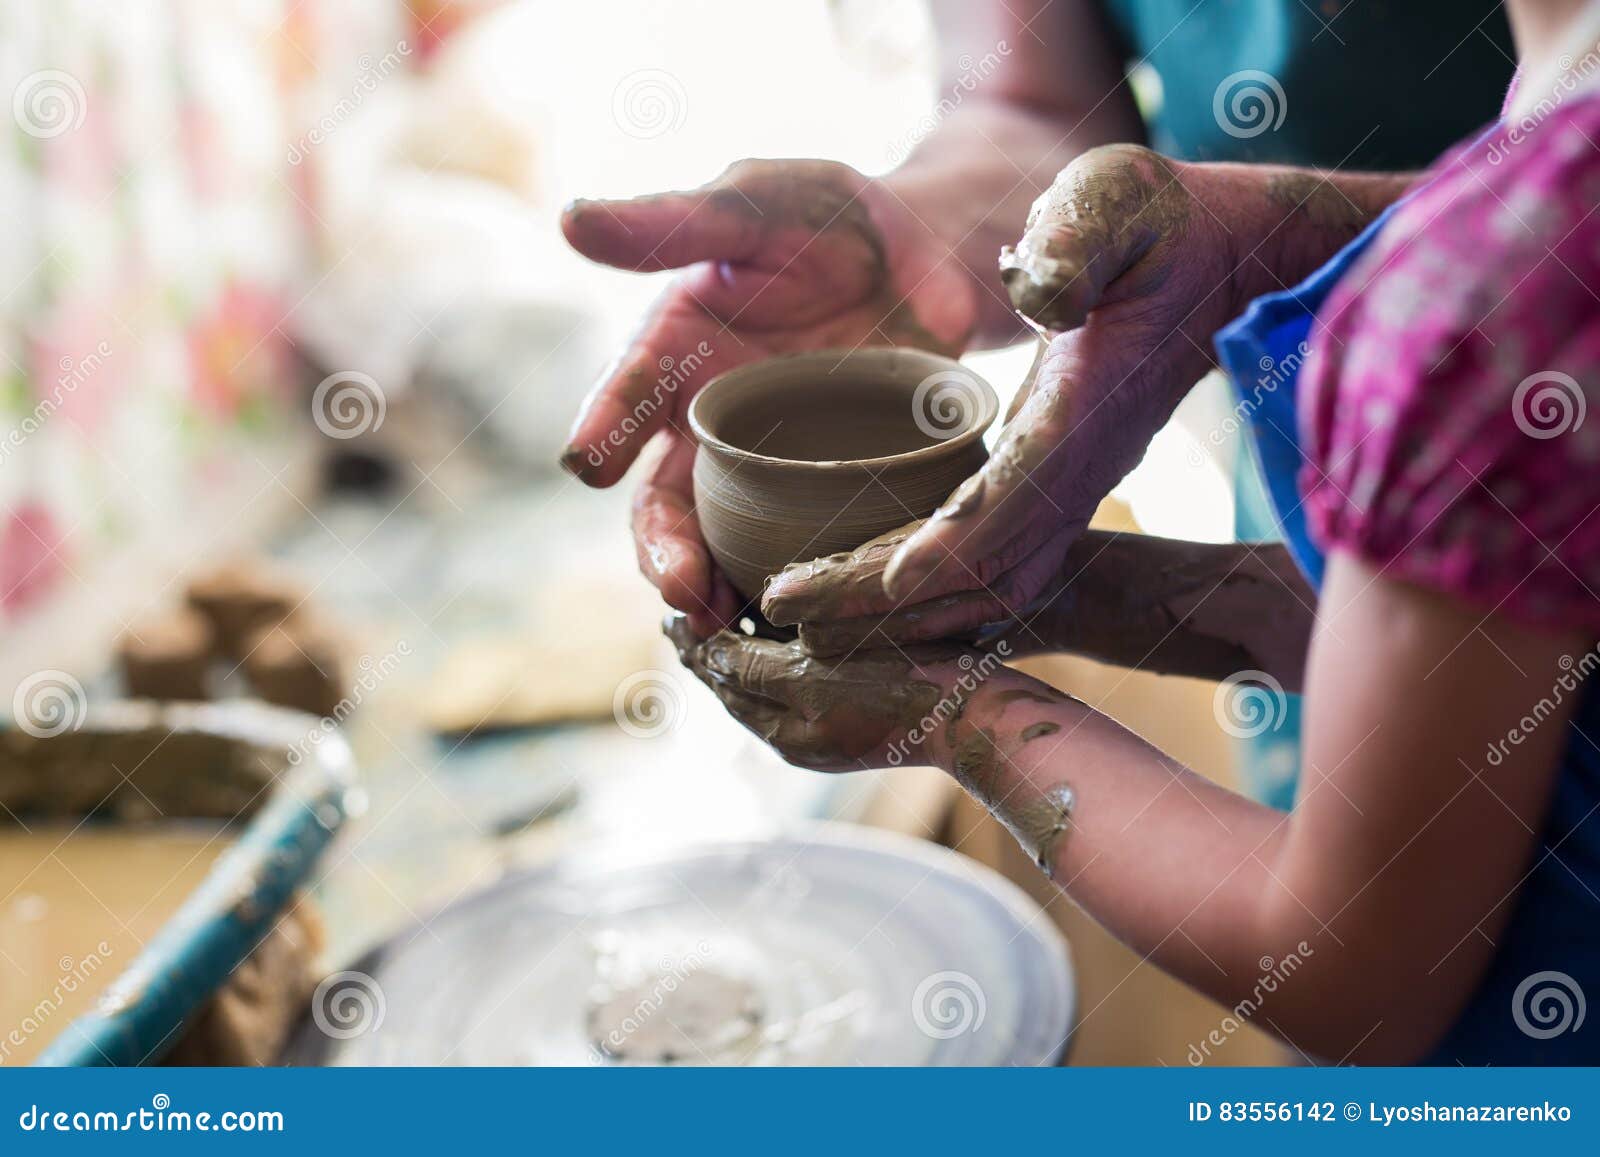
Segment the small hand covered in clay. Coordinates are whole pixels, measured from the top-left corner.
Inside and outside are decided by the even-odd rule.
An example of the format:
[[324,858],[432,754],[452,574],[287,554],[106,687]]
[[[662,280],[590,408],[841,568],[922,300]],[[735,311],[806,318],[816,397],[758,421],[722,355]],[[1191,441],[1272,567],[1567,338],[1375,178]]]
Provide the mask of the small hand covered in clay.
[[965,347],[979,318],[978,287],[951,251],[883,185],[837,163],[809,160],[740,161],[704,188],[621,201],[576,201],[565,210],[561,226],[570,244],[589,258],[632,270],[685,269],[654,306],[633,341],[588,397],[572,429],[562,465],[589,485],[605,487],[619,480],[650,439],[661,432],[665,453],[653,463],[634,500],[634,535],[640,567],[670,605],[688,613],[702,634],[728,623],[740,605],[732,587],[713,567],[694,513],[691,472],[695,450],[684,415],[691,398],[710,378],[741,364],[785,353],[869,345],[911,345],[953,354]]
[[723,630],[701,640],[683,616],[672,616],[663,625],[683,664],[707,685],[740,723],[775,748],[788,762],[815,770],[844,771],[934,760],[926,748],[931,739],[926,733],[953,710],[962,681],[974,682],[973,670],[999,670],[1000,660],[955,645],[929,644],[905,650],[863,651],[848,657],[824,660],[807,654],[797,641],[781,642]]
[[886,535],[860,552],[791,568],[768,583],[764,611],[775,623],[891,615],[898,639],[930,639],[1021,616],[1059,581],[1067,552],[1109,490],[1132,468],[1189,387],[1211,368],[1211,338],[1252,293],[1297,278],[1311,262],[1340,246],[1404,186],[1399,178],[1368,178],[1352,200],[1311,172],[1263,166],[1181,164],[1134,145],[1092,149],[1073,162],[1032,209],[1023,238],[1001,258],[1002,277],[1017,309],[1054,336],[1013,409],[992,456],[929,520]]
[[946,771],[1009,828],[1047,874],[1054,872],[1058,847],[1070,829],[1075,794],[1053,758],[1062,741],[1089,713],[1087,708],[1045,684],[1004,666],[998,653],[982,654],[955,646],[931,644],[900,650],[859,651],[844,658],[824,660],[806,654],[797,641],[785,643],[722,631],[702,641],[679,615],[664,626],[685,665],[713,690],[732,715],[792,764],[825,771],[849,771],[907,764],[932,764]]

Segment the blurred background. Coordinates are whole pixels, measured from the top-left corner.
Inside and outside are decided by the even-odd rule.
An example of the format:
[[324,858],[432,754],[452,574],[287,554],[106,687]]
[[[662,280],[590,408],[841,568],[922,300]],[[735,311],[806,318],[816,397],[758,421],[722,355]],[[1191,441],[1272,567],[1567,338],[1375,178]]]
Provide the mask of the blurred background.
[[[1068,934],[1078,972],[1077,1063],[1184,1064],[1226,1015],[1119,948],[1051,889],[1003,832],[940,776],[919,768],[832,778],[788,768],[726,718],[659,643],[655,596],[634,572],[625,490],[589,492],[554,466],[577,403],[662,283],[589,265],[563,246],[555,222],[565,200],[698,186],[740,156],[820,156],[876,174],[894,166],[931,128],[939,100],[930,19],[918,0],[556,4],[517,0],[65,0],[0,7],[0,77],[12,101],[0,174],[8,231],[0,275],[0,671],[19,697],[45,675],[73,701],[115,698],[178,669],[192,610],[218,591],[291,602],[301,623],[280,646],[214,657],[196,678],[206,697],[259,696],[335,717],[354,748],[370,800],[311,883],[327,917],[330,958],[344,960],[513,865],[545,862],[577,846],[672,847],[700,838],[759,835],[811,818],[848,819],[943,843],[1012,875]],[[1231,448],[1194,450],[1228,403],[1214,385],[1199,391],[1102,513],[1106,523],[1216,541],[1232,533]],[[1194,767],[1231,782],[1232,755],[1202,684],[1153,697],[1154,678],[1061,659],[1033,669],[1135,727]],[[1206,1063],[1261,1063],[1277,1054],[1252,1028],[1236,1026],[1203,1052]],[[1021,381],[1032,352],[1021,348],[969,359],[1005,396]],[[172,911],[147,901],[117,932],[134,951]],[[44,887],[32,869],[0,884],[11,910]],[[1144,77],[1141,99],[1159,100],[1158,78]]]

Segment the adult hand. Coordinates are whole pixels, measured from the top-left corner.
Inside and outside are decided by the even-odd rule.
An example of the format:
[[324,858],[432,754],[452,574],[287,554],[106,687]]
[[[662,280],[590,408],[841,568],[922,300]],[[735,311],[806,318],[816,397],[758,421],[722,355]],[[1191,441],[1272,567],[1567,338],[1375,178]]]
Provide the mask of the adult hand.
[[707,380],[737,365],[771,356],[814,349],[871,345],[913,345],[953,354],[965,347],[977,322],[979,289],[942,240],[885,186],[843,165],[815,160],[748,160],[737,163],[704,188],[621,201],[576,201],[565,210],[561,225],[570,244],[591,259],[632,270],[684,269],[651,309],[629,346],[587,397],[573,428],[562,464],[586,483],[603,488],[619,480],[650,439],[659,433],[665,445],[634,499],[634,532],[640,568],[671,606],[688,613],[695,631],[706,635],[736,615],[740,600],[712,564],[695,517],[691,476],[695,448],[684,417],[688,402]]
[[[926,523],[910,525],[873,543],[865,552],[792,567],[768,583],[762,609],[773,623],[884,616],[897,642],[941,637],[1019,615],[1061,576],[1064,558],[1104,495],[1133,467],[1186,390],[1211,367],[1210,335],[1234,313],[1235,231],[1223,224],[1245,209],[1232,187],[1251,179],[1244,167],[1182,165],[1136,145],[1113,145],[1090,150],[1072,163],[1034,206],[1021,242],[1002,256],[1002,276],[1017,308],[1054,336],[1037,367],[1036,378],[1018,399],[989,462]],[[1257,187],[1256,219],[1265,207]]]

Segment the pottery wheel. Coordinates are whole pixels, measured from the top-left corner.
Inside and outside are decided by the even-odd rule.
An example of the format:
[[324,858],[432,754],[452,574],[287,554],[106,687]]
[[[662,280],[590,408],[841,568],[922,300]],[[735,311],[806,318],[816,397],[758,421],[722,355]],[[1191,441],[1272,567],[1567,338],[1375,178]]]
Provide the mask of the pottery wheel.
[[286,1058],[293,1064],[556,1065],[601,1064],[993,1065],[1053,1063],[1064,1050],[1074,1013],[1072,972],[1065,943],[1047,916],[1013,884],[963,856],[921,841],[846,825],[826,825],[772,841],[706,846],[648,860],[547,869],[511,876],[405,932],[340,974],[362,989],[365,1017],[353,1019],[314,1007]]

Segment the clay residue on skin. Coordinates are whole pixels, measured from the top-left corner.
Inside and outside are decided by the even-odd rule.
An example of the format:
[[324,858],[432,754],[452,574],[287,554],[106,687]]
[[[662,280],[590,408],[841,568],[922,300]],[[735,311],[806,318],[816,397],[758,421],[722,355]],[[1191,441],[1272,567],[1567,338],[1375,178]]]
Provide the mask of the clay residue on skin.
[[997,799],[996,785],[1003,756],[1000,752],[992,728],[974,727],[968,734],[954,743],[952,774],[965,790],[992,811],[1003,810],[1004,799]]
[[1054,647],[1116,666],[1137,665],[1152,672],[1218,679],[1245,668],[1271,671],[1288,685],[1298,685],[1316,600],[1281,546],[1199,544],[1150,536],[1088,531],[1069,549],[1062,571],[1072,579],[1064,591],[1011,632],[1020,637],[1023,629],[1051,641]]
[[792,763],[820,770],[853,770],[861,768],[863,758],[910,731],[932,715],[943,697],[942,687],[920,676],[916,664],[949,661],[964,652],[956,647],[924,646],[905,653],[893,649],[860,654],[838,664],[806,654],[797,640],[788,643],[721,632],[705,640],[696,639],[683,617],[672,617],[663,628],[676,646],[682,663],[716,693],[726,708],[747,728],[778,749]]
[[1372,219],[1372,214],[1357,205],[1321,175],[1313,171],[1291,170],[1271,176],[1266,185],[1266,196],[1271,203],[1319,227],[1340,229],[1353,234],[1366,226]]
[[1048,878],[1054,879],[1054,867],[1060,842],[1070,829],[1075,796],[1070,786],[1063,783],[1049,788],[1036,798],[1016,806],[999,809],[997,815]]
[[780,626],[793,625],[815,614],[838,614],[838,607],[849,604],[853,598],[871,597],[881,591],[883,571],[897,549],[923,522],[919,521],[872,539],[855,549],[788,565],[769,581],[763,592],[760,608],[769,621]]
[[1137,146],[1111,145],[1089,150],[1067,167],[1031,209],[1024,235],[1015,246],[1001,251],[1000,273],[1015,308],[1028,319],[1050,331],[1061,332],[1080,326],[1106,285],[1153,244],[1179,236],[1192,220],[1194,205],[1171,163],[1152,151]]
[[979,474],[970,478],[957,488],[948,501],[935,511],[934,517],[947,520],[954,520],[966,517],[978,509],[982,502],[986,488],[985,475]]
[[998,692],[993,697],[994,702],[1002,708],[1014,702],[1029,702],[1050,705],[1055,705],[1068,701],[1069,697],[1048,689],[1042,691],[1029,688],[1017,688]]

